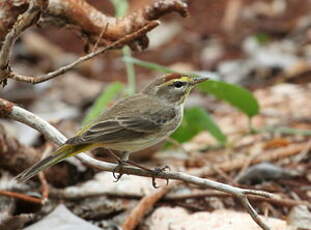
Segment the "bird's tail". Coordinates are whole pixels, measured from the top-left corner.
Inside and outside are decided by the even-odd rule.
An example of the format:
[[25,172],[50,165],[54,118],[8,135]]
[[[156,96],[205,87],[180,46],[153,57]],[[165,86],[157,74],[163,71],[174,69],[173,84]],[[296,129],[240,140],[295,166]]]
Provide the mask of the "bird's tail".
[[66,158],[77,154],[81,152],[86,150],[86,146],[84,145],[75,145],[77,146],[71,145],[66,144],[61,146],[56,150],[56,151],[49,156],[34,164],[34,165],[27,169],[22,172],[13,179],[17,180],[19,182],[25,182],[37,174],[41,171],[46,169],[60,162]]

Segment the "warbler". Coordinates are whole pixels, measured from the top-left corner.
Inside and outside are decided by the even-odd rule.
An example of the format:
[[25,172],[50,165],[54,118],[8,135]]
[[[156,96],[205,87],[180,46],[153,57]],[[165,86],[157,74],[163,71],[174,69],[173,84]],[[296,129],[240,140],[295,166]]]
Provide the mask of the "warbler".
[[73,156],[81,152],[101,147],[114,151],[118,151],[119,155],[113,155],[120,159],[120,164],[129,162],[129,154],[141,150],[156,144],[170,136],[179,126],[183,117],[184,103],[192,88],[199,83],[208,79],[207,77],[197,76],[193,77],[177,73],[171,73],[155,79],[149,84],[139,93],[120,100],[113,105],[94,121],[84,127],[73,137],[69,139],[54,152],[49,156],[38,162],[18,175],[15,179],[21,182],[26,181],[41,171],[58,163],[68,157]]

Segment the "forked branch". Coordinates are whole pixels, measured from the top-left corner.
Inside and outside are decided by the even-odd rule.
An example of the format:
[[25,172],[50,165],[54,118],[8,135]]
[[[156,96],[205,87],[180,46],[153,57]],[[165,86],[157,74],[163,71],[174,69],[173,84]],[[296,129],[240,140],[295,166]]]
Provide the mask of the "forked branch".
[[[183,16],[187,15],[187,4],[182,0],[159,0],[121,19],[113,17],[107,16],[93,7],[83,0],[20,0],[18,1],[4,1],[0,2],[0,33],[0,41],[4,40],[0,51],[0,85],[5,86],[8,79],[13,79],[19,81],[35,84],[51,79],[62,74],[71,69],[78,64],[108,50],[128,45],[135,50],[148,48],[149,41],[146,34],[160,23],[155,20],[166,14],[172,12],[176,12]],[[82,57],[70,64],[43,76],[37,77],[29,76],[18,74],[11,70],[10,62],[10,52],[16,40],[24,30],[38,22],[37,21],[50,23],[73,28],[87,37],[88,45],[100,45],[105,47]],[[18,16],[25,8],[28,9],[18,17]]]

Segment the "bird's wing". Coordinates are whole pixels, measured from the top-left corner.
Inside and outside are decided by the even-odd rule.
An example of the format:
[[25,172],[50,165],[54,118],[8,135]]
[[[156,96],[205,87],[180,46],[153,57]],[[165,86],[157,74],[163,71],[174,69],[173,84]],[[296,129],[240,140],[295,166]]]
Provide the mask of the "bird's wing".
[[90,126],[88,129],[76,136],[67,140],[66,144],[85,144],[101,142],[102,143],[116,143],[124,141],[129,141],[134,140],[145,135],[152,134],[160,129],[160,125],[153,121],[140,116],[139,117],[135,116],[118,116],[113,119],[103,121],[99,121]]

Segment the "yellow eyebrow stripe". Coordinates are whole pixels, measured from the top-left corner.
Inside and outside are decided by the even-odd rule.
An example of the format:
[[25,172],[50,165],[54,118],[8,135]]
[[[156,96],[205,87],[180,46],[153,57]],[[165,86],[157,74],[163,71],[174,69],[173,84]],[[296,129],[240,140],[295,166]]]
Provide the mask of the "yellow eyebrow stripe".
[[174,79],[174,81],[184,81],[189,82],[190,80],[190,78],[186,76],[182,76],[182,77],[178,79]]

